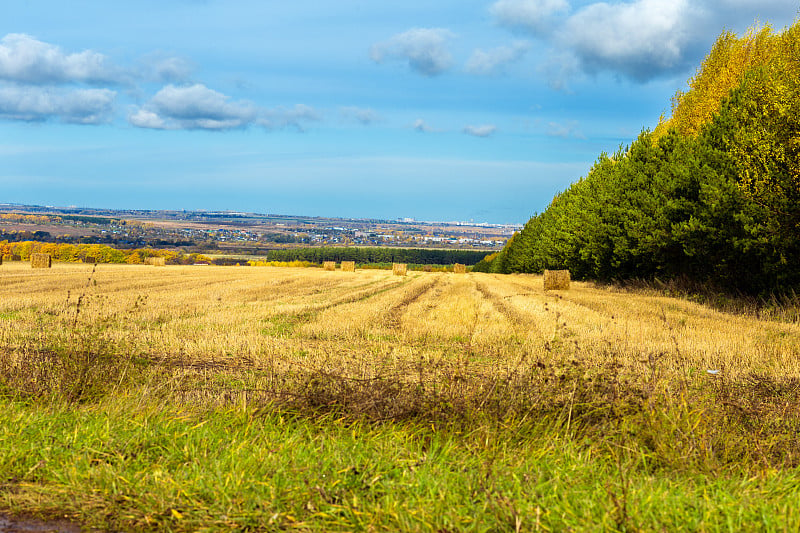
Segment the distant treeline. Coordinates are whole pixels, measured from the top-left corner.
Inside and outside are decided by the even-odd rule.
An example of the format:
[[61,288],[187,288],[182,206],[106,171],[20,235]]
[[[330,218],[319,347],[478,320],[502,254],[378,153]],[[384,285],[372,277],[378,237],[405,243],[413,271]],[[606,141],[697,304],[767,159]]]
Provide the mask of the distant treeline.
[[[206,262],[220,265],[251,264],[240,259],[226,258],[218,258],[212,259],[205,255],[193,253],[188,254],[173,250],[146,248],[122,249],[100,244],[81,244],[53,243],[33,241],[13,242],[4,239],[0,244],[0,254],[7,259],[14,257],[27,261],[32,253],[48,253],[57,261],[68,262],[79,262],[89,260],[101,263],[115,263],[144,264],[149,257],[164,257],[166,264],[191,264],[197,262]],[[473,265],[482,259],[486,253],[466,250],[441,250],[382,248],[344,248],[326,247],[324,248],[301,248],[271,251],[263,258],[263,262],[288,263],[309,263],[320,264],[324,261],[354,261],[360,264],[389,265],[396,262],[418,265],[451,265],[455,263]]]
[[360,264],[387,263],[404,263],[426,265],[444,265],[458,263],[473,265],[479,262],[485,256],[485,252],[466,250],[424,249],[380,247],[306,247],[281,250],[272,250],[267,253],[266,260],[286,262],[295,261],[307,261],[317,263],[325,261],[354,261]]
[[78,215],[41,215],[18,213],[4,213],[0,215],[0,220],[13,221],[22,223],[45,224],[60,224],[67,220],[71,221],[87,223],[88,224],[107,225],[119,223],[124,223],[122,221],[106,217],[102,217]]
[[0,242],[0,255],[7,259],[18,258],[26,262],[32,253],[43,253],[50,254],[54,260],[64,262],[84,262],[88,261],[100,263],[133,264],[144,264],[149,257],[164,257],[166,264],[192,264],[198,262],[210,262],[209,257],[199,254],[185,254],[179,251],[148,248],[121,249],[101,244],[75,244],[32,241],[12,242],[4,240]]
[[476,271],[503,272],[538,272],[548,268],[568,268],[575,277],[606,280],[638,278],[685,279],[729,290],[753,293],[784,292],[800,287],[800,22],[778,35],[768,28],[737,38],[727,33],[720,37],[695,78],[689,81],[690,91],[676,95],[671,120],[662,122],[654,132],[643,132],[631,146],[612,155],[602,154],[587,176],[556,196],[545,212],[533,217],[499,254],[489,256],[475,267]]

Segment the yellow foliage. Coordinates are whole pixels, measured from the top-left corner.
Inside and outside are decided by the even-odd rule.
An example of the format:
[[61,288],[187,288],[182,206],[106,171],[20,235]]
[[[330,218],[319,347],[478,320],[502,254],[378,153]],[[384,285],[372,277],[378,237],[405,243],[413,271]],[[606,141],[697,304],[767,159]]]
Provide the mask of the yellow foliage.
[[722,33],[692,79],[688,81],[689,90],[685,92],[678,90],[672,100],[672,115],[670,119],[660,121],[654,133],[656,139],[672,128],[684,135],[696,135],[704,124],[710,121],[720,107],[722,102],[740,83],[747,70],[756,65],[762,65],[770,61],[779,52],[781,36],[775,35],[768,24],[760,29],[752,28],[741,38],[730,32]]

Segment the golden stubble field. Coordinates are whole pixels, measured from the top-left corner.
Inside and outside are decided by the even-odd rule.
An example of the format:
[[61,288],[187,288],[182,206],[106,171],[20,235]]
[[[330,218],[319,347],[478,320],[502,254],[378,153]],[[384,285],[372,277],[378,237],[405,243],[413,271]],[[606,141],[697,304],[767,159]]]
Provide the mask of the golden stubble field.
[[628,293],[577,282],[567,291],[543,291],[541,276],[410,272],[405,278],[380,270],[360,270],[354,273],[308,268],[104,265],[57,264],[51,269],[31,269],[28,264],[6,263],[0,267],[0,346],[6,358],[57,344],[91,345],[161,361],[177,361],[197,367],[262,366],[287,371],[322,370],[361,379],[390,375],[400,379],[416,379],[424,369],[428,379],[436,380],[435,368],[469,368],[469,372],[487,375],[540,365],[580,363],[581,369],[613,363],[625,373],[647,374],[657,362],[661,372],[682,372],[710,379],[758,374],[779,377],[800,377],[800,326],[721,313],[691,302],[654,295]]

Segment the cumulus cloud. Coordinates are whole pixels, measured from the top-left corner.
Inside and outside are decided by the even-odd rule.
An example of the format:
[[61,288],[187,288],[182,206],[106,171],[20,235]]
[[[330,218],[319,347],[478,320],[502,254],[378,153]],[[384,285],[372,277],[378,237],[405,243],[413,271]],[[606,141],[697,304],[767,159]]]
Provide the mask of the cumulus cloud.
[[200,84],[181,87],[172,85],[168,85],[160,90],[149,102],[129,116],[129,122],[138,127],[161,129],[190,129],[223,130],[239,128],[252,124],[257,118],[257,109],[249,103],[231,102],[229,97]]
[[456,36],[451,31],[441,28],[414,28],[405,32],[398,34],[383,42],[373,45],[370,52],[371,57],[376,63],[381,63],[387,60],[397,60],[406,61],[412,70],[424,76],[435,76],[449,69],[452,64],[452,57],[447,48],[448,41]]
[[340,113],[345,120],[355,121],[364,125],[369,125],[382,120],[381,116],[374,110],[369,108],[362,108],[354,106],[345,106],[340,108]]
[[160,116],[155,112],[140,108],[138,108],[128,116],[129,124],[140,128],[155,129],[170,129],[165,119]]
[[520,60],[527,52],[530,48],[530,43],[523,41],[518,41],[509,46],[498,47],[487,51],[476,49],[466,64],[465,69],[468,73],[479,75],[495,75],[501,73],[505,66]]
[[[143,57],[134,68],[121,68],[113,64],[105,55],[89,50],[73,53],[25,34],[13,33],[0,38],[0,119],[39,122],[54,120],[76,124],[98,124],[112,121],[118,93],[108,87],[124,85],[128,97],[138,98],[141,90],[134,82],[158,82],[167,84],[143,105],[132,106],[127,117],[129,123],[135,127],[151,129],[228,130],[258,125],[268,129],[293,127],[302,132],[309,122],[320,120],[319,112],[305,105],[267,109],[245,101],[237,101],[200,83],[187,83],[194,66],[187,60],[157,52]],[[362,122],[377,119],[377,113],[364,110],[354,116]]]
[[567,0],[499,0],[490,7],[490,12],[496,19],[499,24],[514,29],[518,29],[537,34],[544,34],[549,32],[553,16],[568,11],[569,7]]
[[[624,0],[587,2],[582,7],[571,8],[567,0],[496,0],[489,10],[499,25],[543,40],[550,48],[546,53],[547,60],[540,68],[548,77],[552,86],[564,89],[571,77],[583,74],[611,73],[640,83],[662,76],[687,72],[702,59],[718,34],[725,28],[742,31],[759,19],[778,20],[790,23],[797,14],[797,0]],[[485,55],[476,54],[473,65],[491,65],[491,60]]]
[[38,40],[26,34],[8,34],[0,40],[0,79],[14,82],[38,85],[71,83],[75,82],[92,84],[107,83],[123,83],[126,77],[122,71],[110,64],[109,60],[102,54],[88,50],[78,53],[65,53],[58,47]]
[[34,122],[42,122],[54,118],[66,123],[81,124],[101,124],[109,121],[112,113],[116,92],[106,89],[83,89],[71,90],[60,88],[23,87],[0,87],[0,117],[7,119]]
[[698,13],[687,0],[638,0],[631,3],[614,4],[598,3],[584,7],[568,19],[560,33],[560,38],[576,55],[585,69],[591,73],[607,70],[621,73],[636,80],[645,81],[663,73],[672,72],[686,68],[688,60],[686,55],[687,49],[693,46],[698,36],[692,29],[693,14]]
[[305,123],[321,119],[319,115],[313,108],[302,104],[289,108],[264,109],[247,102],[232,101],[230,97],[200,84],[181,86],[168,85],[155,94],[143,107],[133,109],[128,118],[131,125],[142,128],[178,130],[176,129],[221,131],[258,125],[268,129],[276,129],[293,127],[303,132]]
[[492,125],[481,125],[477,126],[469,125],[463,129],[463,133],[473,136],[480,137],[488,137],[492,135],[497,130],[496,126]]

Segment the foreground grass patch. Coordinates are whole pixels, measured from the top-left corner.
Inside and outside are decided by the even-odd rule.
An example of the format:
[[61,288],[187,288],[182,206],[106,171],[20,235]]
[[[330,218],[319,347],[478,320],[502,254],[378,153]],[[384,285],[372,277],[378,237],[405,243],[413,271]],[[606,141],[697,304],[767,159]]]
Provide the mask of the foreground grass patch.
[[651,467],[646,454],[621,448],[614,442],[582,439],[550,421],[485,424],[468,428],[411,422],[378,424],[327,415],[312,418],[279,410],[235,408],[215,411],[183,411],[159,405],[139,405],[135,396],[90,406],[38,405],[4,400],[0,406],[0,474],[3,480],[0,504],[13,512],[68,513],[90,526],[127,530],[149,529],[183,531],[226,529],[250,530],[305,529],[311,530],[466,531],[659,530],[798,530],[800,519],[793,510],[800,499],[800,477],[796,469],[730,470],[720,473],[679,472]]

